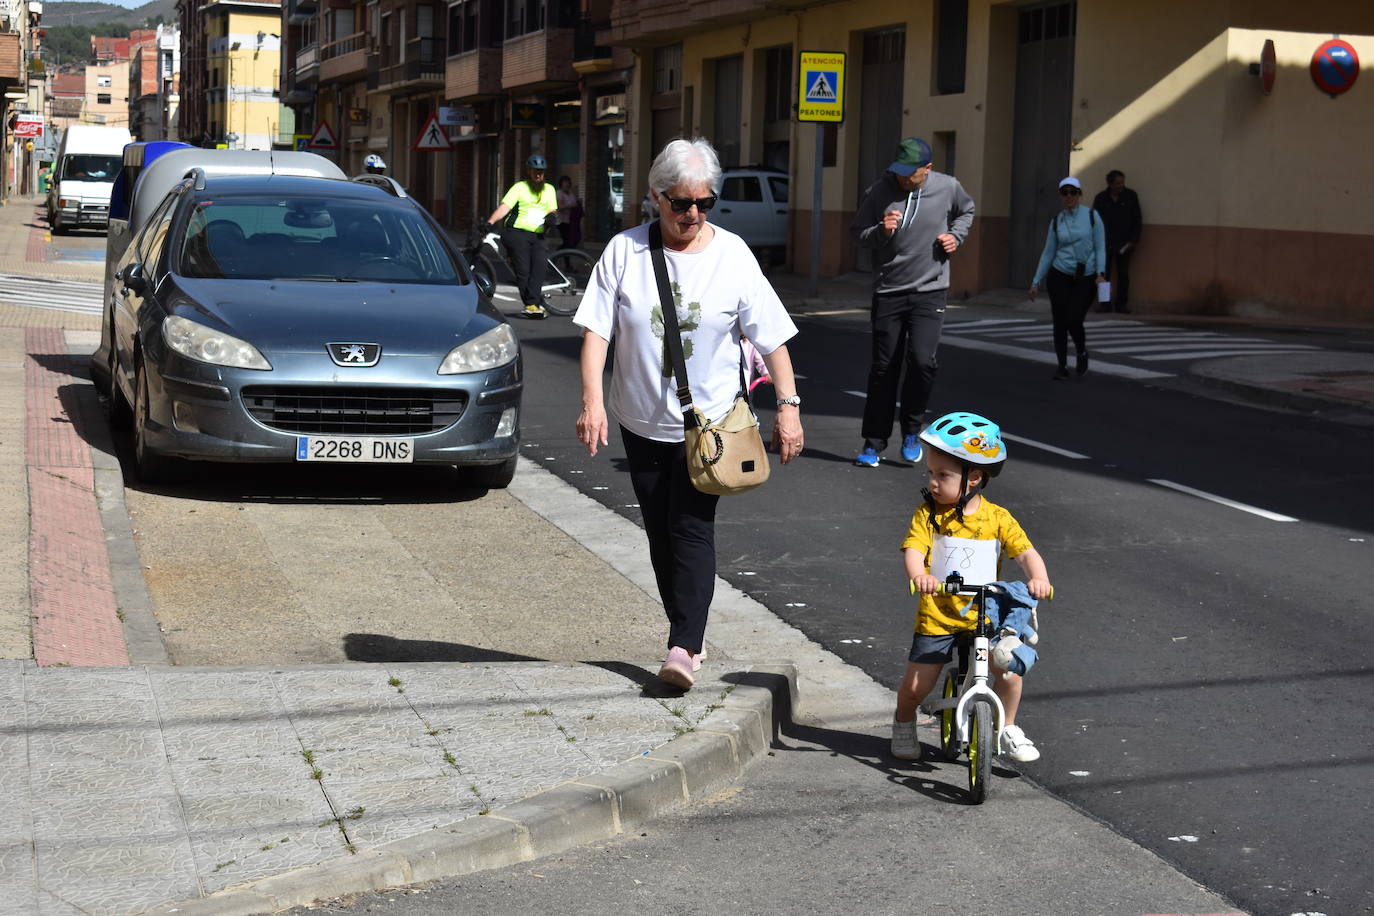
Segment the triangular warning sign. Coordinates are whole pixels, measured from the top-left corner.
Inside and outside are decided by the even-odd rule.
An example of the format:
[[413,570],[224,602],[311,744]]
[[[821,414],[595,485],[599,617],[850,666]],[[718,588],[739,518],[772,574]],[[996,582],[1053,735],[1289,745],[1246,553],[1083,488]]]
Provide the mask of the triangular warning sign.
[[322,119],[308,142],[308,147],[319,149],[338,149],[336,137],[326,121]]
[[825,101],[832,102],[836,100],[836,92],[829,78],[833,75],[825,71],[817,71],[814,76],[814,80],[807,91],[806,97],[808,101]]
[[447,151],[452,149],[452,145],[446,133],[440,124],[437,112],[431,115],[415,140],[412,147],[416,151]]

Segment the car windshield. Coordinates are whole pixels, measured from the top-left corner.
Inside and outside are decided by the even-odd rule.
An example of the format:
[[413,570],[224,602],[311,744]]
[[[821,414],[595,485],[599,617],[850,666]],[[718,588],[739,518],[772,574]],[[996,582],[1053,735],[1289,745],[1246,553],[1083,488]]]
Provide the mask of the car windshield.
[[404,207],[380,206],[375,202],[318,198],[238,197],[198,202],[190,215],[181,247],[180,274],[192,278],[207,278],[363,281],[453,286],[465,282],[447,249],[420,214]]
[[122,166],[122,160],[120,155],[75,154],[66,157],[61,178],[70,180],[95,181],[113,183],[118,172]]

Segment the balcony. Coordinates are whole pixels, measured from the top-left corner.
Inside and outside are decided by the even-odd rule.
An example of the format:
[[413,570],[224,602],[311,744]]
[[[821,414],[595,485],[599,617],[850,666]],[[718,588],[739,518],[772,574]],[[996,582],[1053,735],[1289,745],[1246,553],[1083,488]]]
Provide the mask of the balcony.
[[0,33],[0,85],[7,85],[21,82],[24,74],[22,63],[20,37],[18,33]]
[[287,0],[287,21],[292,24],[304,24],[314,19],[318,11],[318,0]]
[[315,81],[319,74],[319,48],[316,42],[311,42],[299,49],[295,57],[294,78],[297,83],[306,83]]
[[609,28],[603,36],[617,46],[649,46],[682,39],[705,29],[752,21],[803,8],[809,4],[810,0],[612,0]]
[[446,68],[446,83],[445,98],[457,101],[474,101],[497,96],[502,92],[502,51],[498,48],[481,48],[461,53],[448,58]]
[[360,77],[366,73],[367,66],[366,55],[366,32],[359,32],[322,45],[319,80],[322,83]]
[[394,93],[418,89],[443,89],[445,84],[445,40],[441,38],[415,38],[407,41],[403,47],[405,59],[390,63],[379,63],[373,84],[373,73],[369,71],[368,88],[385,93]]
[[579,17],[574,32],[573,70],[582,75],[607,71],[614,68],[613,53],[611,47],[596,44],[597,26],[589,17]]
[[504,42],[502,60],[502,88],[507,90],[536,91],[554,88],[577,82],[578,74],[572,64],[573,58],[574,30],[568,27],[534,32]]

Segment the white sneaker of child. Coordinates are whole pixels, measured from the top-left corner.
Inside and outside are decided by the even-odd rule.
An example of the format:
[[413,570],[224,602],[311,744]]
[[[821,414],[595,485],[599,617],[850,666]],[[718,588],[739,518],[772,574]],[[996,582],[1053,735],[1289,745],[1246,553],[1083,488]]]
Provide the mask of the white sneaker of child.
[[908,722],[901,722],[894,719],[892,725],[891,752],[894,757],[905,760],[919,760],[922,754],[920,745],[916,736],[916,722],[914,718]]
[[1002,729],[1001,736],[1002,752],[1016,762],[1025,763],[1034,762],[1040,758],[1040,753],[1033,743],[1017,725],[1007,725]]

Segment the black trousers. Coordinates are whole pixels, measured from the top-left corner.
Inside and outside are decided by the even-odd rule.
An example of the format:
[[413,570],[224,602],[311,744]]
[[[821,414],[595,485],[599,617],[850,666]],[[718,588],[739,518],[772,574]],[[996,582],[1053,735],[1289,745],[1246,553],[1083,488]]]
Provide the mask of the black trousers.
[[1051,267],[1046,278],[1046,285],[1051,304],[1053,323],[1053,340],[1060,369],[1067,368],[1067,338],[1072,335],[1076,352],[1086,351],[1086,336],[1083,321],[1096,298],[1094,277],[1088,276],[1076,278]]
[[[1107,252],[1107,264],[1106,277],[1113,281],[1111,310],[1119,312],[1129,311],[1130,265],[1130,253],[1121,254],[1119,250],[1121,245],[1114,246],[1109,246]],[[1110,276],[1114,267],[1115,277]],[[1104,306],[1103,311],[1110,310]]]
[[506,228],[501,235],[508,251],[523,304],[543,304],[542,287],[546,270],[547,258],[544,237],[537,233],[515,228]]
[[919,434],[938,369],[937,353],[946,305],[947,290],[938,291],[874,295],[871,308],[872,350],[862,431],[866,443],[880,452],[886,447],[896,414],[899,385],[901,398],[900,425],[903,436]]
[[697,655],[702,650],[716,574],[715,513],[719,497],[696,490],[688,476],[684,442],[662,442],[641,437],[621,426],[621,434],[626,450],[633,489],[639,502],[657,585],[669,624],[668,647],[678,646]]

